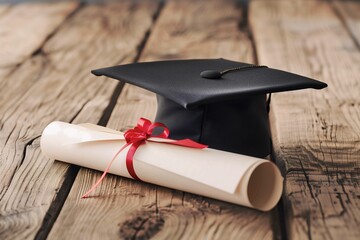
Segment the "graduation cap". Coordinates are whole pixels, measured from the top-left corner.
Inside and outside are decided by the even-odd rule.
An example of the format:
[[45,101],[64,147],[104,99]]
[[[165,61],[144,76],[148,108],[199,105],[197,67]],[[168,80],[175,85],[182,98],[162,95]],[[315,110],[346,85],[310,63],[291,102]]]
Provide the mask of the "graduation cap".
[[207,145],[212,148],[259,157],[265,157],[271,153],[271,143],[268,116],[268,101],[266,94],[270,93],[308,88],[320,89],[326,87],[325,83],[291,73],[266,67],[249,64],[222,59],[195,59],[191,60],[176,60],[138,63],[122,65],[94,70],[91,72],[98,76],[102,75],[120,80],[149,90],[157,94],[158,108],[155,121],[164,123],[170,129],[170,139],[181,139],[188,138]]

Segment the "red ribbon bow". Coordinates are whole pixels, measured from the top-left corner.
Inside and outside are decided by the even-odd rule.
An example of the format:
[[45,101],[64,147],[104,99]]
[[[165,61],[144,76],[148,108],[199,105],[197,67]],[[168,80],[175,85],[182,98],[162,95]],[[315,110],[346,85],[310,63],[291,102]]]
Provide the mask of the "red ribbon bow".
[[[134,168],[133,162],[135,153],[139,146],[143,144],[147,141],[154,141],[148,138],[154,137],[167,139],[170,132],[168,128],[162,123],[157,122],[153,123],[149,120],[144,118],[140,118],[135,128],[127,130],[124,134],[125,139],[126,143],[114,156],[101,176],[98,180],[81,198],[87,198],[91,192],[99,185],[104,178],[108,172],[112,164],[117,157],[124,149],[130,145],[126,158],[126,166],[129,173],[134,179],[141,181],[141,180],[137,175]],[[182,140],[175,140],[163,142],[158,143],[162,143],[194,148],[202,149],[207,147],[206,145],[200,144],[189,139],[184,139]],[[160,127],[163,129],[162,132],[157,135],[152,134],[155,129]]]

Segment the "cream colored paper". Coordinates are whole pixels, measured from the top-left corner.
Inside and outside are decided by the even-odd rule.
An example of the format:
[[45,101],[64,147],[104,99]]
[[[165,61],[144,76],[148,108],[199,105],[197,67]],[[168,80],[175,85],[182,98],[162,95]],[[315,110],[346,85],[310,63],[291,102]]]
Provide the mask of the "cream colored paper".
[[[268,211],[276,205],[282,193],[283,179],[276,165],[267,160],[211,149],[197,149],[166,144],[167,139],[152,138],[155,142],[148,141],[137,149],[134,159],[134,166],[136,173],[143,181],[163,186],[209,197],[249,207],[264,211]],[[107,128],[91,124],[75,125],[57,121],[49,124],[43,132],[41,139],[41,148],[43,153],[50,158],[93,169],[104,171],[110,161],[116,153],[125,143],[123,133]],[[125,149],[116,159],[109,172],[118,175],[131,178],[126,168],[125,158],[128,149]]]

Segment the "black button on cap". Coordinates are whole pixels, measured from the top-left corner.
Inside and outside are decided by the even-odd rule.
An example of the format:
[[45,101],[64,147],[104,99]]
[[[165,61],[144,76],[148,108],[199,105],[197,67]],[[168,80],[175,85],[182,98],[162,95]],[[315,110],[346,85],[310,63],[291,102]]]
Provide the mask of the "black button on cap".
[[211,70],[204,70],[206,71],[202,71],[200,74],[201,77],[209,79],[220,79],[222,75],[221,74],[219,71]]

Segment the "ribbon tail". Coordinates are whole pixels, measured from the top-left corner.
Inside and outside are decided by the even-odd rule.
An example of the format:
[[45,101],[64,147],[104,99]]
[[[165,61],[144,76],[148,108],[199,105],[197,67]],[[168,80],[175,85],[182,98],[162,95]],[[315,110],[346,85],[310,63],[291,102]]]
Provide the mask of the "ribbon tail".
[[126,158],[126,166],[129,173],[133,178],[139,181],[142,181],[137,175],[134,168],[133,161],[134,156],[137,149],[140,145],[144,143],[144,141],[141,141],[133,143],[128,151]]
[[92,193],[95,190],[105,177],[106,175],[109,171],[113,163],[117,157],[126,147],[130,145],[130,143],[127,143],[116,153],[110,162],[107,167],[104,171],[102,175],[92,187],[80,198],[87,198],[91,192]]
[[180,146],[193,148],[202,149],[206,148],[209,146],[202,144],[198,143],[190,139],[183,139],[181,140],[177,140],[169,142],[163,142],[165,143],[174,145],[178,145]]

